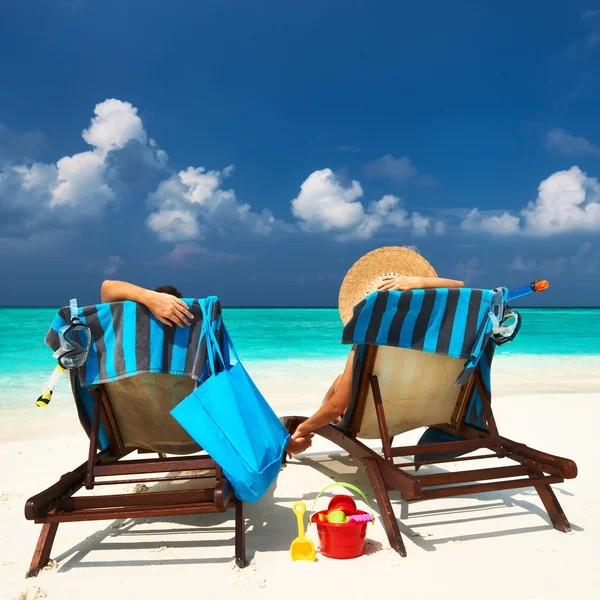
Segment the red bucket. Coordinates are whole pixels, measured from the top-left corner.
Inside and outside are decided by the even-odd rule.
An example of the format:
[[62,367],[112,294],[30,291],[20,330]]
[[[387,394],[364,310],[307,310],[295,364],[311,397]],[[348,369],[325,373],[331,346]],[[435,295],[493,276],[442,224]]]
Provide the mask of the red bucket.
[[[328,513],[333,510],[342,510],[347,517],[354,515],[365,515],[373,517],[372,513],[368,513],[357,509],[354,501],[351,497],[344,495],[337,495],[331,499],[328,509],[317,512],[312,515],[310,521],[316,524],[320,543],[320,551],[326,557],[338,559],[349,559],[361,556],[364,552],[366,534],[368,522],[330,523],[326,520]],[[315,498],[315,504],[323,492],[333,487],[339,486],[348,488],[360,494],[370,507],[369,501],[362,491],[354,485],[340,482],[325,487]]]
[[[358,557],[363,555],[366,536],[367,526],[367,522],[349,523],[329,523],[325,520],[320,522],[319,514],[326,520],[329,509],[313,514],[311,521],[316,524],[320,543],[320,550],[323,555],[331,558],[340,559],[349,559]],[[363,511],[357,510],[353,514],[370,514]]]

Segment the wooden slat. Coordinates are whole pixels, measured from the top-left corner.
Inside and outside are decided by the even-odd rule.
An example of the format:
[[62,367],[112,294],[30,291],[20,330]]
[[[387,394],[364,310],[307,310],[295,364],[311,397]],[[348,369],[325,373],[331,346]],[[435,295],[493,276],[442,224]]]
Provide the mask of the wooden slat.
[[98,436],[100,421],[100,400],[96,395],[93,399],[93,412],[89,442],[89,449],[85,487],[88,489],[93,489],[94,478],[95,476],[95,466],[98,443]]
[[574,461],[533,449],[523,444],[515,442],[501,436],[499,439],[501,445],[507,452],[507,456],[512,459],[532,467],[535,466],[535,470],[549,473],[551,468],[558,474],[567,479],[575,478],[577,475],[577,466]]
[[441,488],[423,490],[421,498],[417,500],[426,499],[433,499],[489,492],[492,491],[521,488],[526,487],[535,487],[542,484],[547,485],[555,483],[560,483],[564,480],[559,477],[546,477],[537,479],[535,478],[499,481],[495,482],[474,484]]
[[118,422],[109,397],[104,384],[95,389],[92,393],[98,394],[102,404],[102,421],[107,435],[112,446],[114,444],[119,455],[124,451],[125,447],[121,433],[119,429]]
[[375,407],[382,444],[382,446],[385,458],[388,462],[393,463],[393,458],[391,444],[391,439],[389,435],[383,402],[377,376],[371,374],[370,381]]
[[109,480],[95,481],[95,487],[103,485],[124,485],[142,483],[153,483],[177,481],[184,481],[204,479],[214,479],[216,474],[209,472],[205,474],[172,476],[148,478],[125,479]]
[[416,478],[403,471],[396,466],[384,461],[380,455],[353,437],[351,437],[332,425],[327,425],[314,432],[334,443],[349,453],[351,457],[362,462],[364,458],[372,458],[378,461],[379,468],[387,486],[391,489],[399,491],[406,499],[415,497],[420,494],[420,487]]
[[136,474],[167,472],[172,471],[183,471],[206,470],[215,469],[215,464],[213,460],[207,457],[197,457],[195,458],[184,458],[137,460],[125,461],[112,465],[101,465],[95,467],[95,475],[100,476],[123,475],[127,474],[138,475]]
[[470,482],[521,476],[529,474],[529,469],[520,465],[514,465],[510,466],[480,469],[424,475],[419,476],[422,487],[429,487],[441,485]]
[[399,457],[418,454],[435,454],[457,452],[471,451],[482,448],[487,448],[492,449],[493,443],[488,437],[487,439],[464,440],[453,442],[445,442],[393,448],[392,453],[394,457]]
[[416,462],[401,463],[397,463],[396,466],[402,468],[406,468],[433,464],[434,465],[446,463],[451,463],[465,461],[477,460],[493,458],[499,458],[497,454],[491,453],[492,454],[487,454],[471,456],[464,456],[452,458],[444,459],[432,459]]
[[454,432],[460,429],[462,426],[466,412],[467,405],[473,393],[475,382],[472,375],[467,382],[462,387],[450,421],[450,424]]
[[127,507],[119,508],[83,510],[51,514],[34,522],[38,523],[55,523],[100,520],[109,520],[123,518],[134,518],[153,517],[216,513],[225,511],[219,510],[212,503],[200,503],[196,504],[187,504],[183,506],[142,507],[138,508]]
[[156,506],[170,504],[181,504],[185,503],[194,504],[209,502],[213,503],[213,489],[203,490],[181,490],[169,492],[152,492],[106,495],[64,498],[59,504],[58,510],[65,511],[73,511],[93,509],[106,509],[126,507]]

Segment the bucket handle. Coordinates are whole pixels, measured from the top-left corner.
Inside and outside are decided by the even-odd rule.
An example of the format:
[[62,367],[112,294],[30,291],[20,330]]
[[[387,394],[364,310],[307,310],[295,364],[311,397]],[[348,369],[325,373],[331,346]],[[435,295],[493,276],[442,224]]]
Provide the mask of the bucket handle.
[[371,513],[371,516],[374,520],[370,522],[373,524],[375,519],[373,511],[369,501],[366,495],[357,487],[352,484],[344,482],[335,482],[337,483],[330,484],[324,487],[318,494],[313,502],[311,510],[311,514],[309,520],[308,519],[309,527],[312,523],[312,517],[314,514],[314,509],[317,501],[320,496],[326,491],[334,487],[342,487],[347,488],[356,492],[364,499],[368,506]]

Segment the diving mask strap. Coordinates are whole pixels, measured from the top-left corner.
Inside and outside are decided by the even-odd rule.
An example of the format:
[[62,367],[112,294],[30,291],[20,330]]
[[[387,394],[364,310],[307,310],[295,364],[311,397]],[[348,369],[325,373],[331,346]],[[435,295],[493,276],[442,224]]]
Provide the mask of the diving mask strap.
[[78,309],[77,300],[78,299],[75,298],[71,299],[69,304],[70,308],[71,321],[78,318]]

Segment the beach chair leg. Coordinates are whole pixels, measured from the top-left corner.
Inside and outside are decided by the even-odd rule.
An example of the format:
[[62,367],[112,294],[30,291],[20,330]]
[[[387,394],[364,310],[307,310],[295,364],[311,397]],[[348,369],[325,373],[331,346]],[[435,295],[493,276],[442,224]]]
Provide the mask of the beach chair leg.
[[58,526],[58,523],[44,523],[37,544],[26,578],[32,577],[36,577],[41,569],[46,566],[50,558],[50,554],[57,530]]
[[244,503],[236,497],[235,502],[235,559],[236,565],[240,568],[244,568],[247,566],[245,537],[245,527]]
[[565,533],[571,532],[571,526],[555,494],[550,485],[541,485],[536,487],[536,489],[552,522],[555,529]]
[[370,458],[364,458],[363,463],[375,495],[385,530],[391,547],[403,557],[407,555],[403,540],[398,525],[388,494],[387,487],[375,460]]

